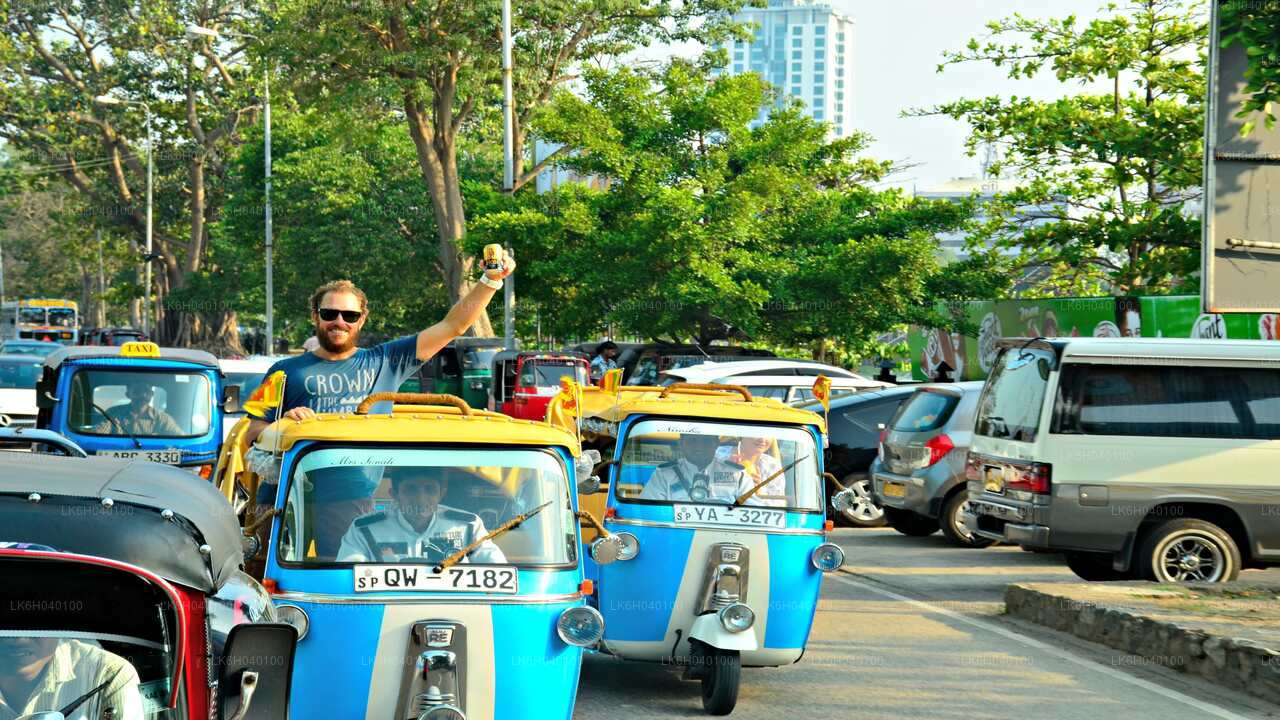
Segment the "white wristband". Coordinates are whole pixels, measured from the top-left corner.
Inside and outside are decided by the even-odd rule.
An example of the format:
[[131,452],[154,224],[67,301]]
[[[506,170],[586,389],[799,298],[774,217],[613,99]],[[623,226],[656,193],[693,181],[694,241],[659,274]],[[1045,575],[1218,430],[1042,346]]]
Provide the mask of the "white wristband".
[[503,287],[503,280],[493,280],[486,275],[482,274],[479,279],[480,282],[493,289],[497,290]]

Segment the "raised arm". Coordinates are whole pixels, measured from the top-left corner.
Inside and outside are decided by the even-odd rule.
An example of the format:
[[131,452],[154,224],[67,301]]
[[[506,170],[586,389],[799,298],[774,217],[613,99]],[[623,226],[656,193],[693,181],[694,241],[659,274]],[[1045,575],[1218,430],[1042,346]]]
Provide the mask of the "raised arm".
[[[416,352],[417,359],[424,362],[432,357],[453,340],[467,331],[485,311],[497,289],[478,281],[469,293],[453,306],[443,320],[420,332],[417,337]],[[516,264],[513,258],[504,251],[502,268],[486,271],[485,275],[493,281],[499,281],[514,272]]]

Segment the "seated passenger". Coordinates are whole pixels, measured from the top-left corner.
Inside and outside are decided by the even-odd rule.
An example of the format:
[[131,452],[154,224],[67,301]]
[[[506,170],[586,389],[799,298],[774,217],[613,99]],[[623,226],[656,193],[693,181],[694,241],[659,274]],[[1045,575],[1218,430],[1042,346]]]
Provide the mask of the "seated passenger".
[[97,434],[152,436],[181,436],[185,433],[175,420],[165,412],[150,405],[156,391],[148,381],[142,378],[128,380],[126,395],[131,400],[129,404],[109,408],[105,412],[108,417],[94,426],[93,432]]
[[[395,508],[387,511],[373,513],[355,520],[342,539],[338,555],[338,561],[359,562],[391,562],[408,559],[423,559],[433,562],[439,562],[489,533],[478,515],[439,504],[447,489],[447,484],[436,468],[388,468]],[[503,552],[489,539],[464,557],[464,562],[501,564],[507,562]]]
[[82,641],[50,637],[0,637],[0,720],[6,720],[42,712],[60,712],[69,720],[112,718],[116,720],[143,720],[144,712],[137,671],[128,661],[97,646]]
[[[739,442],[737,452],[730,456],[730,460],[743,466],[752,487],[770,477],[783,468],[781,462],[768,451],[772,443],[769,438],[759,437],[742,437]],[[749,505],[786,506],[786,473],[779,475],[761,488],[743,503]]]
[[720,439],[714,435],[686,433],[681,436],[679,443],[681,457],[676,460],[664,463],[657,468],[641,493],[640,498],[649,500],[731,502],[753,486],[743,466],[730,460],[717,458],[716,453]]

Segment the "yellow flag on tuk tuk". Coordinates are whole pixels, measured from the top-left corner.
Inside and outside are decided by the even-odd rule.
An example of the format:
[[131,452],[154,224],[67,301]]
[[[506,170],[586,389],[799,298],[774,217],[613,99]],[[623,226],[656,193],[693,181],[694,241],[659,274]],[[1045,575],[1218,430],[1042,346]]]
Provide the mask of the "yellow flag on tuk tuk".
[[816,399],[820,402],[823,407],[825,412],[829,411],[831,379],[823,375],[819,375],[815,381],[812,391]]
[[621,368],[615,368],[605,372],[601,380],[600,387],[606,393],[616,395],[620,390],[623,371]]
[[247,413],[257,416],[265,416],[269,410],[279,407],[283,401],[283,393],[285,381],[285,371],[277,371],[263,381],[242,406]]
[[563,375],[560,379],[560,384],[561,388],[557,396],[561,410],[567,415],[572,416],[578,416],[580,412],[578,400],[580,395],[580,390],[578,384],[573,378]]

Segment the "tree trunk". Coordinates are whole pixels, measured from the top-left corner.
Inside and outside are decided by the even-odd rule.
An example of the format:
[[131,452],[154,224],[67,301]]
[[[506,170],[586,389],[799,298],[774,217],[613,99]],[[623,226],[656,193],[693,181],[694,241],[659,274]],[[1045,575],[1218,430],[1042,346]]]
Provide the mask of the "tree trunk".
[[[433,128],[427,119],[421,103],[411,91],[405,91],[404,102],[407,122],[433,209],[438,233],[437,259],[451,303],[456,303],[470,291],[475,283],[469,280],[474,260],[461,252],[460,247],[465,235],[465,211],[458,171],[455,138],[452,128]],[[476,337],[492,337],[494,333],[486,313],[470,329]]]

